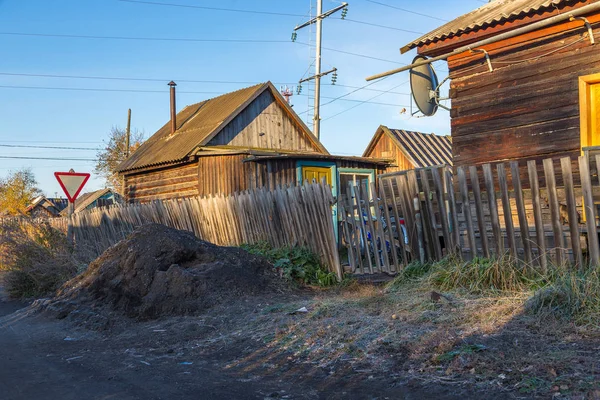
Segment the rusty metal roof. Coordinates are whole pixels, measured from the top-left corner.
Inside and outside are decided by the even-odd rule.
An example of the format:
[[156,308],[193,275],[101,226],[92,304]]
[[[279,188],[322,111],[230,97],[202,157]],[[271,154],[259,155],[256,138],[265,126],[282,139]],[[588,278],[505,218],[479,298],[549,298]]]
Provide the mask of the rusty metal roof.
[[391,129],[383,125],[380,126],[363,154],[363,157],[367,156],[380,137],[384,134],[388,135],[413,164],[415,168],[421,168],[439,165],[452,165],[452,144],[450,136],[444,136],[397,129]]
[[426,34],[401,48],[401,52],[404,53],[413,48],[426,44],[490,26],[507,21],[525,17],[537,13],[547,11],[554,11],[556,6],[581,2],[581,0],[496,0],[490,2],[475,10],[461,16]]
[[[236,116],[253,100],[266,90],[271,90],[274,96],[281,96],[271,83],[267,82],[225,94],[202,102],[187,106],[176,115],[177,128],[174,134],[171,133],[171,126],[169,121],[151,137],[138,148],[129,158],[119,165],[118,171],[122,172],[146,167],[173,164],[184,160],[193,155],[201,146],[205,146],[228,122]],[[289,111],[303,128],[307,134],[323,152],[328,152],[294,113],[290,108]]]

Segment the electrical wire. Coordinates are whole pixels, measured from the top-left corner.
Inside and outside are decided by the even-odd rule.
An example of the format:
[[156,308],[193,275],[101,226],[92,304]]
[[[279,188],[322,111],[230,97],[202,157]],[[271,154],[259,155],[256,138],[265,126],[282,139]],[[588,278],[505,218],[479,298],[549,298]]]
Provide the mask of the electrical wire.
[[169,41],[192,42],[215,42],[220,43],[224,42],[237,43],[289,43],[289,40],[276,40],[254,39],[206,39],[184,38],[168,38],[146,37],[113,36],[84,35],[66,34],[31,33],[14,32],[0,32],[0,35],[13,36],[47,37],[62,38],[89,39],[127,40],[150,41]]
[[[291,42],[287,40],[255,39],[208,39],[186,38],[143,37],[119,36],[80,35],[70,34],[29,33],[17,32],[0,32],[0,35],[11,36],[38,37],[64,38],[71,39],[115,40],[151,41],[186,42],[211,43],[259,43],[263,44],[268,43],[274,44],[279,43],[293,43],[314,48],[310,43],[300,42]],[[321,47],[324,50],[374,60],[402,65],[408,65],[401,62],[363,54],[346,51],[328,47]]]
[[401,11],[408,13],[425,17],[445,22],[448,22],[448,20],[433,16],[409,10],[399,7],[387,4],[372,0],[365,0],[365,1],[383,6]]
[[18,145],[0,144],[0,147],[13,148],[24,148],[47,149],[70,150],[99,151],[103,149],[101,148],[79,147],[72,147],[52,146],[48,146],[26,145]]
[[[121,2],[140,4],[164,6],[184,8],[200,9],[218,11],[242,13],[257,14],[277,16],[305,17],[303,16],[305,15],[288,13],[242,9],[224,8],[210,7],[206,6],[190,5],[173,3],[157,2],[141,0],[117,0]],[[380,25],[382,24],[355,20],[346,18],[331,18],[333,19],[342,20],[354,23],[372,26],[387,29],[411,33],[421,34],[423,33],[399,28]]]
[[200,9],[216,11],[233,12],[239,13],[260,14],[265,15],[284,16],[303,17],[306,15],[278,12],[264,11],[241,9],[225,8],[211,7],[207,6],[191,5],[171,3],[155,2],[151,1],[135,0],[119,0],[117,1],[128,3],[132,3],[152,5],[186,8]]
[[[386,93],[382,93],[378,94],[347,109],[337,113],[322,120],[325,121],[334,118],[342,114],[362,105],[366,103],[370,103],[372,100],[381,96]],[[404,82],[390,89],[390,91],[395,89],[409,82],[407,81]],[[401,107],[409,107],[404,105],[402,106],[398,106]]]

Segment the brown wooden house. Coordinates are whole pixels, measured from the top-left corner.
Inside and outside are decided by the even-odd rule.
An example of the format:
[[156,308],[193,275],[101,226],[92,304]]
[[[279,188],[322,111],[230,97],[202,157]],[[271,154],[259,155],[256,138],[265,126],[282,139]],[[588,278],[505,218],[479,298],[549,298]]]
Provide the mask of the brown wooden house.
[[597,45],[593,45],[594,37],[598,38],[598,24],[600,20],[600,2],[596,0],[495,0],[438,28],[403,47],[402,52],[415,48],[420,55],[431,57],[447,55],[450,78],[452,154],[455,167],[506,160],[542,158],[580,155],[582,147],[600,145],[600,53]]
[[442,136],[398,129],[391,129],[385,126],[380,125],[363,153],[363,157],[370,157],[378,159],[389,159],[392,164],[386,170],[386,172],[395,172],[440,165],[452,165],[452,144],[450,136]]
[[216,194],[230,194],[254,188],[293,184],[307,180],[324,178],[332,185],[335,196],[339,184],[344,185],[350,179],[360,179],[362,173],[370,179],[383,171],[388,163],[383,160],[354,157],[332,156],[310,131],[272,84],[268,82],[232,92],[186,107],[175,115],[174,104],[174,90],[172,86],[172,120],[160,129],[118,167],[124,179],[125,195],[128,201],[146,202],[159,199]]

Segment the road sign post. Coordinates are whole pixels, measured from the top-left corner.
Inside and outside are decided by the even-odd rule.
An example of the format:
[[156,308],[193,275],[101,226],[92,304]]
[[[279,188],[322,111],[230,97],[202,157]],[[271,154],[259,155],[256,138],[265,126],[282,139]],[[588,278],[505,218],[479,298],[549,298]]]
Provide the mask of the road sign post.
[[67,210],[69,217],[67,235],[68,240],[72,245],[74,241],[74,236],[72,224],[72,215],[74,212],[74,203],[86,183],[90,177],[90,173],[77,173],[72,169],[68,172],[55,172],[54,174],[56,178],[67,197],[69,202]]

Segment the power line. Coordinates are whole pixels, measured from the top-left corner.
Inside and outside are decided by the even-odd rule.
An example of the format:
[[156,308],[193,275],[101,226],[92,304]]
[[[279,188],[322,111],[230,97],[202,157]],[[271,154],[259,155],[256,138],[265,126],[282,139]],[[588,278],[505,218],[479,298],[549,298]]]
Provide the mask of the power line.
[[[166,91],[158,90],[148,90],[126,89],[117,89],[95,88],[80,88],[58,87],[25,86],[7,85],[0,85],[0,88],[13,89],[20,89],[43,90],[53,90],[76,91],[83,91],[106,92],[115,92],[138,93],[160,93],[164,94]],[[205,91],[178,91],[178,93],[189,94],[214,94],[218,95],[223,94],[223,92]]]
[[103,150],[100,148],[78,147],[72,147],[52,146],[48,146],[26,145],[16,145],[0,144],[0,147],[13,148],[24,148],[47,149],[70,150],[75,150],[96,151]]
[[170,3],[157,2],[137,0],[117,0],[122,2],[152,5],[186,8],[201,9],[208,10],[230,12],[243,13],[256,14],[269,15],[282,16],[305,17],[301,14],[296,14],[279,12],[263,11],[242,9],[224,8],[213,7],[194,5],[190,5]]
[[[156,90],[147,90],[125,89],[88,88],[81,88],[59,87],[25,86],[0,85],[0,88],[17,89],[47,90],[77,91],[105,92],[146,93],[155,93],[164,94],[166,91]],[[189,94],[213,94],[220,95],[224,92],[188,91],[178,91],[178,93]],[[346,95],[338,97],[323,97],[324,99],[337,100],[342,100],[352,102],[356,102],[361,100],[349,99],[343,99]],[[382,105],[397,106],[396,104],[382,103],[376,103]],[[355,90],[349,94],[356,92],[358,90]],[[357,89],[361,90],[362,88]]]
[[73,158],[66,158],[60,157],[62,158],[54,157],[38,157],[16,156],[0,156],[0,159],[11,159],[32,160],[44,160],[65,161],[86,161],[93,162],[97,161],[97,159],[93,159]]
[[[73,79],[96,80],[132,81],[159,82],[164,82],[169,81],[169,79],[161,78],[145,78],[123,77],[94,76],[74,75],[50,74],[17,73],[8,72],[0,72],[0,76],[38,77],[45,78]],[[210,80],[172,79],[175,81],[185,83],[204,83],[227,84],[246,84],[253,85],[258,83],[254,81],[232,81]],[[335,85],[329,84],[323,84],[329,86],[335,86],[345,88],[350,88],[355,89],[359,87],[355,86],[347,85],[336,83]],[[294,85],[298,82],[274,82],[275,85]],[[365,91],[371,91],[382,92],[382,90],[376,89],[366,88]],[[405,95],[409,93],[394,92],[390,93],[395,94]]]
[[128,40],[153,41],[171,41],[194,42],[215,42],[246,43],[289,43],[289,40],[276,40],[254,39],[207,39],[185,38],[168,38],[146,37],[111,36],[86,35],[64,34],[32,33],[14,32],[0,32],[0,35],[15,36],[46,37],[65,38],[88,39]]
[[[179,79],[153,78],[116,77],[100,76],[69,75],[53,74],[42,74],[22,73],[0,72],[0,76],[14,76],[31,77],[54,78],[80,79],[97,80],[133,81],[158,82],[168,82],[169,80],[173,80],[184,83],[206,83],[229,84],[248,84],[253,85],[258,83],[255,81],[233,81],[211,80],[201,80]],[[296,84],[292,82],[281,82],[276,84]]]
[[[183,42],[214,43],[295,43],[301,45],[314,47],[308,43],[298,42],[291,42],[287,40],[255,39],[208,39],[186,38],[143,37],[119,36],[80,35],[70,34],[29,33],[17,32],[0,32],[0,35],[13,36],[36,37],[43,37],[75,39],[110,40],[154,41]],[[396,61],[373,56],[325,47],[321,47],[325,50],[363,58],[404,65],[407,64]]]
[[401,11],[408,13],[425,17],[445,22],[448,22],[448,20],[440,18],[426,14],[421,13],[395,6],[387,4],[372,0],[365,0],[365,1],[383,6]]
[[[241,13],[257,14],[279,16],[302,17],[306,15],[278,12],[264,11],[243,9],[223,8],[203,6],[171,3],[147,1],[141,0],[117,0],[122,2],[140,4],[164,6],[184,8],[200,9],[217,11],[221,11]],[[387,29],[411,33],[421,34],[423,33],[394,27],[384,26],[378,23],[374,23],[344,18],[344,21],[377,27]],[[332,18],[335,19],[342,20],[342,18]]]
[[[374,23],[362,21],[355,20],[347,18],[346,18],[342,21],[346,21],[350,22],[364,25],[377,27],[385,29],[399,31],[409,33],[419,34],[423,35],[423,32],[416,31],[393,27],[382,25],[378,23]],[[340,20],[342,20],[340,17],[339,21]],[[332,19],[336,19],[338,18],[334,18]]]
[[[381,93],[379,94],[374,96],[356,105],[349,108],[324,119],[324,121],[327,120],[331,119],[351,110],[366,103],[368,103],[372,100],[383,95],[385,93]],[[406,81],[390,89],[390,91],[399,87],[407,83],[409,81]],[[406,106],[400,106],[403,107],[408,107]]]

